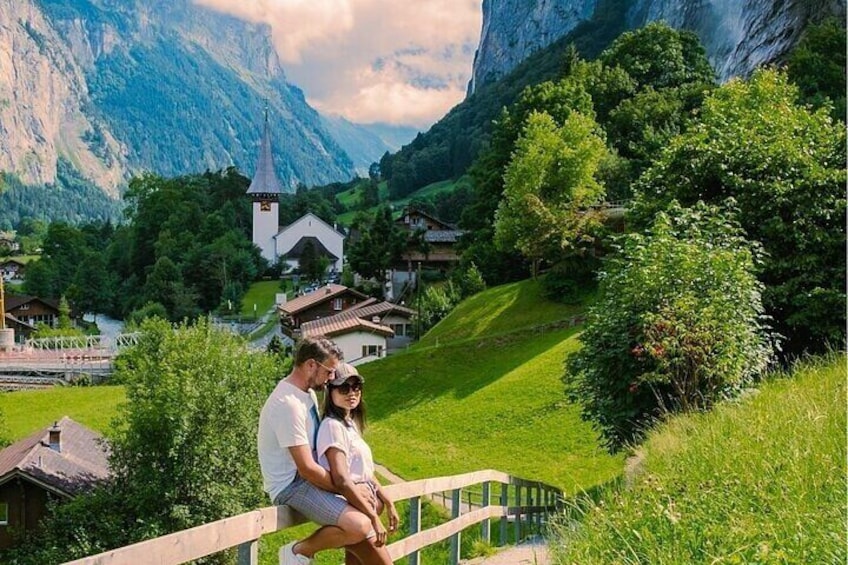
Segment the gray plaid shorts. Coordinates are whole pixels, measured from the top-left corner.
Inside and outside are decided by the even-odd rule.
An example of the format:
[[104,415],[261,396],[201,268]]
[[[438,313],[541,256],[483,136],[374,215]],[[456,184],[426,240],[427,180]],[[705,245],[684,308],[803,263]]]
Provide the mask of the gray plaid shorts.
[[274,500],[274,505],[287,505],[296,510],[315,523],[322,525],[337,525],[340,516],[348,505],[347,501],[343,497],[316,487],[301,477],[297,475],[292,483],[285,488]]

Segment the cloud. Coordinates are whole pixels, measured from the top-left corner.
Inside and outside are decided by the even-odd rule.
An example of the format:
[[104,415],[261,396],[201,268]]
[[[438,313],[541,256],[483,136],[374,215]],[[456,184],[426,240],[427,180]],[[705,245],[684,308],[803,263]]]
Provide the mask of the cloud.
[[194,0],[199,4],[257,23],[266,23],[271,26],[276,47],[290,81],[304,90],[308,101],[322,112],[341,115],[354,122],[378,121],[426,128],[464,98],[481,26],[481,0],[418,0],[413,2],[390,0]]

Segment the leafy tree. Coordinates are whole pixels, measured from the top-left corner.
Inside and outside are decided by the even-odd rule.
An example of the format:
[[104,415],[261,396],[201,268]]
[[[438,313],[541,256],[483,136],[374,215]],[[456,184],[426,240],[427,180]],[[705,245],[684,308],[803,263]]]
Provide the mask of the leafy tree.
[[320,281],[324,275],[330,263],[330,259],[323,255],[318,253],[312,241],[307,241],[303,249],[299,262],[299,266],[301,273],[305,276],[307,280],[316,281]]
[[640,437],[648,425],[667,411],[705,409],[721,398],[742,388],[766,368],[772,349],[762,318],[763,309],[760,297],[762,286],[755,277],[759,253],[757,245],[748,243],[730,213],[700,203],[690,210],[673,203],[666,212],[660,213],[646,235],[632,234],[623,237],[618,253],[608,258],[601,274],[600,298],[590,311],[581,339],[583,347],[569,357],[564,378],[571,398],[583,404],[583,417],[597,425],[607,446],[614,450]]
[[208,321],[201,319],[197,324],[173,328],[161,319],[142,322],[140,342],[116,361],[116,380],[125,384],[128,401],[115,422],[110,463],[116,487],[125,493],[123,516],[145,516],[144,534],[163,534],[245,512],[262,504],[263,495],[256,485],[261,484],[255,440],[259,409],[280,375],[280,370],[272,356],[250,353],[238,337],[214,328]]
[[799,88],[803,101],[817,108],[824,106],[826,100],[831,100],[831,115],[834,120],[846,121],[846,31],[844,21],[831,18],[818,25],[811,25],[805,31],[801,40],[790,55],[787,67],[788,76]]
[[70,315],[70,306],[66,297],[62,295],[59,302],[58,311],[59,312],[57,324],[57,328],[61,330],[66,330],[71,328],[72,326]]
[[697,125],[672,141],[637,185],[633,219],[645,226],[654,214],[674,198],[687,206],[700,199],[715,203],[732,196],[739,203],[739,219],[749,238],[760,242],[768,255],[759,278],[766,286],[763,299],[768,313],[775,319],[777,330],[788,338],[787,352],[822,351],[827,343],[842,344],[845,338],[845,288],[846,136],[843,124],[834,125],[827,108],[812,111],[797,104],[798,90],[783,73],[771,70],[756,71],[749,81],[733,80],[713,92],[704,103]]
[[570,254],[579,253],[592,243],[592,232],[597,229],[601,221],[600,213],[592,211],[589,207],[603,200],[604,188],[596,180],[594,175],[606,151],[605,146],[594,120],[576,112],[570,114],[560,128],[547,113],[530,114],[524,134],[518,141],[513,158],[506,170],[504,195],[496,214],[495,237],[497,245],[502,249],[516,249],[533,262],[535,277],[536,267],[541,260],[559,259],[562,253]]
[[349,263],[352,269],[366,279],[374,278],[381,284],[386,279],[386,275],[393,262],[398,259],[405,246],[406,238],[402,229],[393,222],[391,209],[384,205],[377,210],[373,216],[366,214],[360,214],[355,218],[352,228],[358,234],[349,244],[347,253]]
[[127,316],[126,321],[128,327],[136,328],[140,326],[144,320],[151,318],[158,318],[164,320],[168,320],[168,311],[165,306],[158,302],[147,302],[141,307],[133,311]]

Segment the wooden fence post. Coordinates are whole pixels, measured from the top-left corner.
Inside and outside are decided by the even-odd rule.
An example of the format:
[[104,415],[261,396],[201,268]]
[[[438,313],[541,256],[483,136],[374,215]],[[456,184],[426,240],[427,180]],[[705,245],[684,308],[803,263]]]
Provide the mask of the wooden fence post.
[[[500,518],[500,545],[502,546],[507,544],[507,525],[508,517],[505,515]],[[506,509],[508,506],[508,484],[501,483],[500,505]]]
[[243,543],[238,546],[238,554],[237,561],[238,565],[258,565],[258,540],[254,540]]
[[[542,533],[542,521],[544,509],[540,511],[536,513],[536,517],[537,527],[538,533]],[[536,489],[536,495],[537,505],[542,506],[542,488],[540,484],[537,484]]]
[[[491,544],[490,521],[488,518],[482,521],[481,530],[481,537],[483,542],[487,544]],[[482,502],[480,507],[485,508],[490,505],[490,480],[483,483]]]
[[[410,510],[409,531],[409,535],[413,535],[419,533],[421,530],[420,516],[421,518],[421,503],[419,495],[409,499]],[[419,565],[419,551],[415,551],[409,554],[409,565]]]
[[[450,553],[449,557],[451,565],[458,565],[460,556],[461,532],[452,535],[450,539]],[[454,489],[452,492],[452,510],[451,515],[453,519],[458,518],[461,514],[461,489]]]
[[521,524],[520,526],[521,516],[521,484],[516,484],[515,499],[516,512],[515,514],[514,521],[515,543],[518,544],[521,538],[520,539]]

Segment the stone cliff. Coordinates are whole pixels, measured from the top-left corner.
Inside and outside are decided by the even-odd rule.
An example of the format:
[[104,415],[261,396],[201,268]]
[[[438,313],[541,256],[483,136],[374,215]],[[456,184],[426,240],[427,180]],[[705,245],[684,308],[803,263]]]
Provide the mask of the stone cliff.
[[[651,21],[664,20],[672,27],[694,31],[701,39],[720,80],[725,80],[732,76],[746,75],[759,65],[780,60],[797,41],[808,22],[817,21],[829,15],[845,18],[846,0],[661,0],[633,0],[623,15],[627,28],[638,28]],[[469,95],[480,84],[496,79],[506,74],[533,52],[550,44],[569,33],[579,24],[591,19],[602,0],[483,0],[483,24],[480,43],[475,58],[472,81],[469,85]]]

